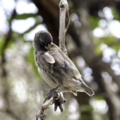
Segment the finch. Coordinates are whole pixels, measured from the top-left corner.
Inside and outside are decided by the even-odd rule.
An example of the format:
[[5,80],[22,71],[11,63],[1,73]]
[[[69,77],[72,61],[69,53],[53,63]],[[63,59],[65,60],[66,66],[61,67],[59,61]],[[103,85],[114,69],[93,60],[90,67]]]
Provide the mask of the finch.
[[86,84],[83,80],[80,73],[75,65],[70,59],[57,45],[53,43],[53,39],[50,33],[46,31],[42,30],[38,32],[35,35],[33,43],[34,45],[34,56],[37,67],[39,72],[41,76],[52,89],[56,88],[57,93],[63,92],[62,93],[66,92],[70,92],[74,94],[76,97],[77,93],[78,92],[84,92],[90,96],[92,96],[94,95],[94,91],[87,85]]

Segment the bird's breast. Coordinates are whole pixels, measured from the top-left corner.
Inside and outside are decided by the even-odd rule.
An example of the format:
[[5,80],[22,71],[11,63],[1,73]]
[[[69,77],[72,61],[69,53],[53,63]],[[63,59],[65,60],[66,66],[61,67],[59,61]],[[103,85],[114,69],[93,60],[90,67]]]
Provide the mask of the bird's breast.
[[53,88],[57,87],[58,83],[54,80],[54,76],[52,74],[51,75],[49,71],[45,70],[45,68],[43,68],[39,67],[38,70],[41,76],[50,87]]

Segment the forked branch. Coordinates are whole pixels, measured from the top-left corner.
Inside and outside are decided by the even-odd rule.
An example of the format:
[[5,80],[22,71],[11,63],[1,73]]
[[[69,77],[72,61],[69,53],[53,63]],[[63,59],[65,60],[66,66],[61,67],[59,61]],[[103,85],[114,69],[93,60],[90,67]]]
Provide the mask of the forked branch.
[[59,4],[60,12],[60,19],[59,34],[59,46],[63,52],[67,55],[67,50],[65,44],[65,35],[68,28],[70,22],[69,15],[69,11],[68,4],[67,0],[61,0]]
[[39,117],[40,119],[41,120],[45,120],[46,116],[44,113],[44,112],[52,102],[53,100],[53,96],[52,98],[48,100],[44,103],[43,104],[41,110],[40,109],[36,115],[36,120],[38,120]]

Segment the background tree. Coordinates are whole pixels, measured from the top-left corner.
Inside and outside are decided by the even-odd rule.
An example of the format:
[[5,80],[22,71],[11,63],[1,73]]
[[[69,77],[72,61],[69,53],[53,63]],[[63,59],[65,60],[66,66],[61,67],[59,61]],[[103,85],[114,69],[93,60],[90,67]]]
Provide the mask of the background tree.
[[[66,43],[68,51],[69,56],[78,67],[82,75],[84,80],[93,88],[96,93],[94,97],[90,98],[84,93],[79,93],[77,97],[75,97],[70,93],[65,94],[67,101],[64,105],[64,113],[61,114],[60,111],[54,112],[52,106],[49,108],[52,110],[47,110],[47,119],[60,119],[67,120],[65,119],[80,120],[120,120],[120,52],[120,33],[119,35],[120,28],[120,24],[119,20],[120,16],[120,2],[115,0],[112,1],[108,0],[68,0],[70,11],[71,24],[70,25],[66,37]],[[58,44],[59,17],[59,13],[58,0],[19,0],[15,1],[11,0],[0,0],[0,10],[1,16],[0,23],[0,63],[1,61],[0,70],[0,118],[4,120],[10,119],[11,120],[20,120],[27,119],[31,120],[35,119],[36,112],[38,111],[46,95],[50,89],[47,85],[42,79],[38,73],[34,60],[33,53],[32,41],[35,33],[36,32],[42,29],[46,29],[53,35],[54,43]]]

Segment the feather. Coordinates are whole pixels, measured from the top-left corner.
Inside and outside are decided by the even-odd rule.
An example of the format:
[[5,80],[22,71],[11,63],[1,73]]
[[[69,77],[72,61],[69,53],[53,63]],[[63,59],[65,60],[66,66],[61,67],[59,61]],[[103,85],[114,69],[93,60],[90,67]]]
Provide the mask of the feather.
[[48,63],[53,64],[55,63],[55,60],[53,56],[48,53],[50,52],[45,52],[42,56]]
[[77,96],[77,92],[75,91],[70,91],[76,96]]

